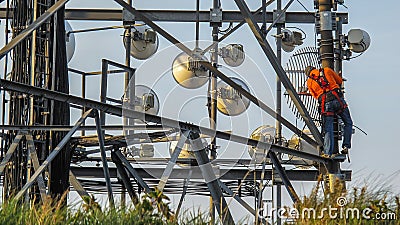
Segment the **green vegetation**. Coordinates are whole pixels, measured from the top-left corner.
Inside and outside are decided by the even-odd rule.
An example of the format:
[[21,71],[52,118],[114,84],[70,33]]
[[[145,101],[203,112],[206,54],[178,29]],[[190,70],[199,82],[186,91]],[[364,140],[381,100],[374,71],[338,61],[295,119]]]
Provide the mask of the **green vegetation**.
[[[294,206],[298,213],[298,217],[295,221],[287,224],[305,225],[303,224],[318,225],[334,225],[338,224],[357,225],[400,225],[400,201],[399,197],[391,193],[388,187],[383,184],[373,187],[375,185],[365,185],[359,188],[355,187],[346,191],[343,187],[341,183],[337,182],[334,188],[335,192],[331,193],[325,190],[318,185],[314,188],[309,196],[305,196]],[[315,209],[315,213],[311,209]],[[331,208],[331,213],[328,212]]]
[[[156,225],[208,225],[210,220],[208,213],[197,210],[186,210],[178,216],[169,208],[169,198],[156,190],[141,197],[137,204],[128,207],[102,208],[93,197],[86,197],[81,205],[64,207],[63,201],[54,201],[49,198],[38,204],[23,203],[12,200],[4,203],[0,208],[0,224],[36,225],[70,224],[75,225],[119,224]],[[338,182],[333,193],[326,191],[319,185],[314,188],[309,196],[304,197],[291,209],[287,208],[285,216],[293,215],[293,210],[297,212],[298,218],[289,220],[282,219],[286,224],[301,225],[334,225],[338,224],[355,225],[400,225],[400,197],[394,195],[383,186],[378,187],[364,186],[344,191],[343,186]],[[250,218],[238,222],[238,224],[249,224]],[[336,210],[329,213],[332,208]]]
[[134,206],[110,208],[102,209],[100,205],[95,201],[94,197],[85,197],[82,204],[78,207],[68,206],[70,207],[63,207],[63,199],[56,202],[49,198],[38,204],[31,204],[23,203],[13,200],[8,201],[1,205],[0,210],[0,225],[56,225],[60,224],[83,225],[101,225],[105,224],[122,225],[130,224],[135,225],[173,225],[177,224],[192,225],[204,225],[209,224],[209,218],[208,214],[197,211],[185,211],[178,219],[169,207],[169,198],[157,190],[154,191],[142,196],[141,200]]

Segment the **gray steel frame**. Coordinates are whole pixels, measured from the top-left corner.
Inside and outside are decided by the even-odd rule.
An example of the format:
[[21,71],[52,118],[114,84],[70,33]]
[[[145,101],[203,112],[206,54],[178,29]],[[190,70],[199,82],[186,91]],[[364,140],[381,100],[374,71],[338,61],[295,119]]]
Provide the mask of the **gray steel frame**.
[[[243,18],[247,22],[265,54],[271,63],[317,142],[303,134],[304,139],[315,147],[322,144],[322,138],[320,134],[277,59],[271,47],[264,38],[257,22],[272,23],[268,30],[277,22],[279,18],[275,19],[272,12],[267,12],[259,15],[259,10],[251,13],[244,0],[235,0],[241,12],[233,11],[224,11],[222,22],[240,22],[232,31],[220,38],[222,40],[243,24]],[[8,81],[2,79],[0,83],[5,89],[38,95],[42,95],[49,99],[68,102],[95,109],[96,129],[98,134],[101,156],[103,163],[110,204],[113,205],[113,198],[110,173],[107,164],[102,127],[105,123],[105,113],[123,116],[121,107],[113,106],[105,103],[107,99],[106,94],[108,67],[109,61],[103,60],[101,102],[98,102],[56,92]],[[324,158],[314,155],[296,151],[278,145],[274,145],[223,132],[217,131],[216,137],[248,145],[271,148],[268,154],[280,175],[293,200],[297,202],[298,198],[291,185],[290,180],[275,154],[275,152],[288,154],[326,164],[329,169],[342,159],[337,160]],[[156,25],[153,21],[163,21],[196,22],[193,18],[194,11],[144,10],[136,10],[122,0],[115,0],[120,5],[152,28],[187,54],[192,54],[191,50],[165,31]],[[218,211],[221,207],[228,209],[221,191],[220,186],[242,204],[241,199],[237,199],[229,188],[216,178],[212,170],[209,159],[204,149],[195,152],[203,177],[213,176],[210,182],[206,182]],[[208,135],[213,135],[213,130],[182,122],[129,110],[127,112],[128,118],[138,118],[157,123],[169,127],[183,129],[188,129],[190,140],[196,146],[201,148],[201,143],[197,138],[199,130]],[[212,73],[230,85],[266,112],[297,134],[302,132],[262,102],[228,78],[209,63],[200,62]],[[66,19],[85,20],[96,20],[121,21],[122,15],[122,10],[96,9],[66,9]],[[34,160],[35,173],[16,196],[18,199],[27,190],[51,161],[89,115],[92,110],[88,110],[81,118],[38,169],[37,160]],[[40,17],[23,32],[15,38],[0,51],[0,59],[4,57],[7,53],[65,4],[69,0],[60,0],[49,9],[44,15]],[[118,149],[111,154],[121,163],[117,165],[119,172],[125,172],[122,179],[132,199],[136,196],[130,184],[124,166],[143,188],[148,192],[149,188],[137,171],[122,154]],[[285,12],[285,23],[315,23],[314,13]],[[168,179],[173,174],[172,170],[181,149],[178,145],[176,150],[170,160],[160,180],[159,187],[163,189]],[[197,22],[210,22],[210,11],[199,11]],[[337,13],[343,25],[348,22],[347,13]],[[222,219],[224,224],[232,224],[233,220],[228,210],[227,218]],[[115,63],[129,73],[133,73],[134,69]],[[0,8],[0,19],[5,18],[5,10]],[[46,126],[41,128],[52,130],[66,128],[58,127],[50,128]],[[43,181],[38,180],[42,194]],[[80,188],[77,180],[72,179],[76,187]],[[14,127],[21,130],[30,130],[25,127]],[[285,8],[286,10],[293,0],[291,0]],[[182,138],[179,143],[184,142],[186,138]],[[4,167],[4,159],[0,168]],[[101,111],[100,118],[97,110]],[[75,178],[71,171],[72,177]],[[221,216],[223,212],[219,212]]]
[[[275,152],[297,156],[304,159],[307,159],[326,164],[332,163],[335,160],[303,152],[298,151],[281,146],[267,143],[228,133],[220,131],[216,131],[216,133],[211,129],[180,121],[158,116],[130,110],[126,110],[125,116],[135,119],[140,119],[158,124],[162,124],[164,127],[168,127],[189,130],[197,132],[201,131],[202,134],[213,136],[223,139],[247,145],[256,146],[268,149]],[[88,99],[84,99],[79,97],[70,95],[63,93],[39,88],[23,84],[2,79],[0,79],[0,84],[4,89],[28,94],[37,95],[50,99],[71,103],[99,110],[112,115],[122,116],[122,107],[103,103]]]
[[[65,11],[65,16],[66,20],[75,20],[108,21],[116,21],[120,22],[122,18],[122,9],[75,9],[67,8]],[[187,10],[137,10],[153,21],[158,22],[196,22],[196,18],[192,15],[195,15],[197,11]],[[311,12],[287,12],[285,18],[285,23],[294,23],[315,24],[315,14]],[[239,11],[224,11],[223,12],[222,22],[227,23],[232,22],[236,22],[240,23],[243,19],[243,17]],[[200,11],[199,16],[200,22],[210,22],[210,11]],[[263,19],[262,17],[261,10],[252,12],[257,23],[261,23]],[[337,13],[337,16],[343,19],[344,24],[348,23],[348,13]],[[267,12],[266,17],[266,23],[273,23],[273,12]],[[0,8],[0,19],[6,19],[6,8]],[[11,8],[9,12],[12,12]]]
[[[307,111],[301,115],[306,116],[308,115],[308,117],[304,119],[310,122],[310,124],[307,124],[314,135],[317,141],[317,142],[305,134],[295,126],[278,114],[276,112],[243,88],[239,85],[234,82],[228,77],[221,72],[210,63],[204,61],[200,61],[201,65],[203,66],[232,87],[252,102],[274,118],[278,120],[288,128],[292,131],[297,134],[301,134],[303,133],[302,137],[309,143],[315,147],[319,145],[322,146],[322,139],[320,134],[318,130],[308,114]],[[114,0],[118,3],[124,8],[137,17],[169,41],[181,50],[190,55],[194,54],[191,50],[163,29],[157,25],[150,19],[146,17],[137,10],[132,7],[122,0]],[[282,71],[282,76],[286,77],[287,85],[294,89],[292,85],[286,76],[285,73],[280,65],[278,65]],[[277,59],[271,48],[271,55],[267,55],[270,60]],[[297,99],[292,101],[296,102],[298,100],[300,101],[300,105],[302,104],[295,92],[292,92],[293,96],[290,97],[297,97]],[[302,109],[305,109],[304,104]]]
[[[230,181],[234,180],[242,179],[242,181],[254,181],[254,179],[259,180],[261,179],[261,171],[258,169],[253,172],[251,177],[249,176],[244,178],[247,172],[248,174],[248,168],[243,167],[238,169],[220,169],[220,179],[224,181]],[[286,174],[291,181],[304,181],[311,182],[318,181],[319,174],[319,170],[285,170]],[[96,177],[104,177],[103,169],[98,167],[88,167],[72,166],[71,169],[77,177],[87,178]],[[165,168],[137,167],[134,168],[138,175],[144,179],[155,179],[159,180],[161,178]],[[173,180],[180,179],[188,177],[189,172],[192,171],[191,179],[202,179],[201,171],[197,169],[182,168],[178,168],[173,170],[168,180]],[[264,179],[271,180],[273,171],[270,169],[266,169]],[[110,178],[117,178],[117,169],[110,167]],[[342,171],[345,176],[346,181],[351,181],[351,171],[347,170]]]

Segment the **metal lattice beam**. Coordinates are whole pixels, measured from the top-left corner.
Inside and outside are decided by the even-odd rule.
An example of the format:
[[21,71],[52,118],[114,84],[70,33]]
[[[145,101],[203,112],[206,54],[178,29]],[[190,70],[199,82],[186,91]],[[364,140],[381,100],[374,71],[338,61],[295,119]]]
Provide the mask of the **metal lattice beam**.
[[[82,20],[105,21],[121,21],[122,17],[123,17],[121,9],[87,9],[71,8],[65,10],[65,20]],[[188,10],[138,10],[142,13],[156,22],[197,22],[195,16],[196,11]],[[285,23],[294,23],[315,24],[315,14],[311,12],[286,12]],[[223,11],[222,22],[236,22],[240,23],[243,19],[243,17],[239,11]],[[200,11],[199,16],[200,22],[204,22],[209,23],[210,19],[210,11]],[[343,20],[343,24],[348,24],[348,13],[337,12],[337,16]],[[254,11],[254,18],[258,23],[262,23],[262,16],[261,12]],[[266,23],[273,23],[273,12],[266,12]],[[6,8],[0,8],[0,19],[6,19]],[[10,15],[12,15],[12,9],[10,9]]]
[[[180,121],[136,111],[132,110],[125,110],[124,116],[136,119],[141,119],[150,122],[161,124],[166,127],[168,127],[196,131],[206,135],[213,136],[226,140],[247,145],[255,146],[272,150],[272,151],[290,155],[297,156],[301,158],[308,159],[325,164],[332,163],[334,159],[325,158],[312,154],[298,151],[281,146],[267,143],[228,133],[220,131],[215,132],[211,129]],[[35,95],[39,95],[48,99],[51,99],[59,101],[81,105],[86,107],[100,110],[112,115],[122,116],[122,107],[99,102],[74,96],[59,92],[47,90],[23,84],[2,79],[0,79],[0,86],[7,90],[15,91]]]

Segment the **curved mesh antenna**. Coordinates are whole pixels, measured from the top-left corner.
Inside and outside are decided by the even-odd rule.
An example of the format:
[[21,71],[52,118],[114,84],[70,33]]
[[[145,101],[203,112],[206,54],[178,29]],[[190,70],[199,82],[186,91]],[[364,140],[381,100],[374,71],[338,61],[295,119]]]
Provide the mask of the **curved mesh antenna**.
[[[314,122],[318,126],[322,125],[321,124],[320,116],[318,110],[318,102],[309,94],[306,82],[308,77],[304,73],[304,69],[308,66],[313,66],[320,69],[321,65],[318,49],[314,47],[306,47],[297,50],[289,59],[286,65],[286,73],[291,82],[299,96],[301,100],[304,104]],[[289,107],[293,112],[298,119],[303,119],[288,94],[285,92],[285,97]]]

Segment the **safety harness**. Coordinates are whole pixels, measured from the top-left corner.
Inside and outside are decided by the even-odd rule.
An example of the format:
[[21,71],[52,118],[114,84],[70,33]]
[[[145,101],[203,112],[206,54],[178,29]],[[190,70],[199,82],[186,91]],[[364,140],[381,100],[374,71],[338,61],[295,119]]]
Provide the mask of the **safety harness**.
[[321,114],[325,116],[332,116],[336,113],[334,112],[326,112],[325,109],[325,103],[333,100],[336,98],[340,104],[340,109],[336,112],[338,113],[342,112],[347,106],[341,99],[339,95],[340,91],[339,89],[335,89],[331,90],[329,87],[330,85],[328,81],[325,76],[324,69],[322,68],[320,69],[319,70],[319,76],[316,78],[310,75],[308,75],[308,77],[317,82],[322,89],[323,90],[323,94],[318,99],[321,105]]

